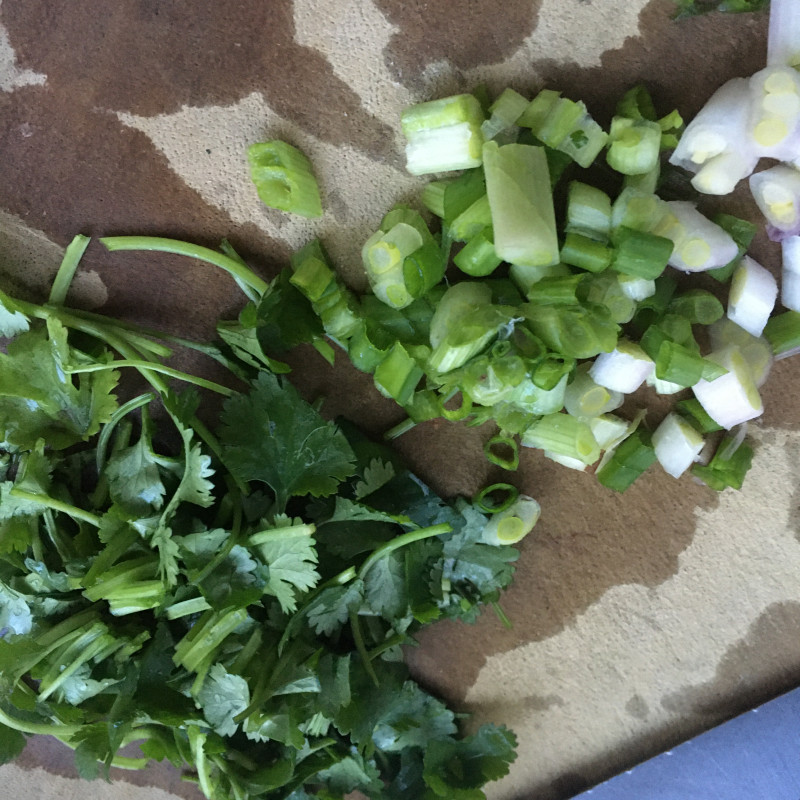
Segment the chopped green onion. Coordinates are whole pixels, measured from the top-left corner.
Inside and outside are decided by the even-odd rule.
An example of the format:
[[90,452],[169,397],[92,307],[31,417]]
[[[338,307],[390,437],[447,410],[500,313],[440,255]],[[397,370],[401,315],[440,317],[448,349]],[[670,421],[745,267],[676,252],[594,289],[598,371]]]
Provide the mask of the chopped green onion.
[[704,482],[715,491],[722,491],[727,488],[741,489],[746,474],[752,465],[753,449],[746,443],[741,443],[732,454],[723,457],[723,453],[727,452],[730,439],[726,437],[720,444],[715,455],[707,466],[696,464],[691,469],[692,474]]
[[777,282],[771,273],[750,257],[744,256],[734,273],[730,289],[727,313],[729,319],[754,336],[760,336],[773,310],[778,294]]
[[576,304],[579,302],[577,293],[586,276],[582,274],[571,274],[564,276],[543,278],[535,283],[527,294],[527,298],[532,304],[551,305]]
[[662,274],[672,254],[674,244],[668,239],[654,234],[620,225],[615,231],[614,238],[615,247],[611,268],[620,273],[648,280],[655,280]]
[[548,391],[555,388],[565,376],[569,376],[575,367],[575,359],[563,355],[550,353],[537,362],[532,371],[531,379],[535,386]]
[[478,100],[472,94],[461,94],[415,105],[404,110],[401,117],[402,130],[407,140],[406,153],[408,171],[414,175],[472,168],[481,165],[481,148],[483,144],[481,125],[484,120],[484,113]]
[[568,194],[565,229],[567,233],[576,233],[603,242],[607,241],[610,234],[611,216],[611,201],[608,195],[601,190],[587,184],[577,181],[572,181],[569,186]]
[[710,325],[720,319],[724,315],[724,310],[720,301],[708,291],[701,289],[691,289],[672,299],[668,308],[669,312],[684,317],[692,324]]
[[578,369],[571,383],[567,385],[564,401],[564,407],[567,413],[575,417],[584,418],[596,417],[614,410],[622,404],[623,398],[621,393],[607,388],[595,382],[586,369]]
[[522,433],[521,442],[524,446],[538,448],[580,460],[587,464],[593,464],[600,456],[600,449],[587,422],[564,413],[553,413],[542,417],[534,422]]
[[498,256],[509,263],[533,266],[547,266],[558,262],[559,251],[547,160],[543,148],[528,145],[510,144],[499,147],[494,141],[484,145],[483,158],[489,204],[491,212],[495,249]]
[[431,181],[423,188],[420,198],[424,206],[432,213],[440,218],[444,218],[444,201],[445,191],[449,181]]
[[674,223],[664,225],[662,230],[655,231],[672,240],[675,247],[668,263],[677,269],[687,272],[697,272],[725,266],[738,255],[738,246],[729,233],[699,212],[692,202],[684,201],[667,201],[666,204],[675,219]]
[[740,259],[748,249],[757,231],[757,227],[755,224],[729,214],[719,213],[711,219],[730,234],[738,247],[738,253],[727,265],[707,271],[710,276],[721,282],[727,282],[732,276],[734,270],[738,264]]
[[606,463],[597,470],[595,474],[599,482],[604,486],[618,492],[623,492],[656,461],[655,451],[650,442],[650,438],[644,431],[636,430],[619,444]]
[[248,148],[247,155],[250,166],[251,178],[256,187],[260,199],[267,206],[306,217],[318,217],[322,215],[322,210],[318,186],[308,159],[300,150],[285,142],[277,140],[267,142],[255,143]]
[[405,405],[410,401],[416,387],[423,375],[423,371],[409,354],[400,342],[396,342],[391,348],[386,356],[376,367],[374,373],[374,381],[377,389],[385,396],[395,400],[399,405]]
[[708,358],[728,370],[725,374],[713,380],[700,379],[692,388],[695,395],[709,416],[724,428],[728,429],[763,414],[763,406],[749,366],[739,350],[734,344],[722,350],[711,353]]
[[671,382],[686,387],[694,386],[703,376],[708,366],[705,359],[696,352],[676,342],[667,339],[661,343],[655,361],[655,374],[658,379]]
[[766,325],[763,332],[770,345],[775,356],[783,356],[794,353],[800,346],[800,311],[789,310],[771,318]]
[[667,473],[676,478],[680,477],[697,459],[704,445],[703,437],[686,421],[674,413],[669,413],[652,435],[652,441],[657,459]]
[[[519,490],[511,484],[505,483],[496,483],[485,487],[478,493],[473,502],[475,506],[485,513],[492,514],[502,513],[512,507],[519,497]],[[493,500],[492,495],[500,494],[502,498],[498,501]]]
[[562,262],[591,272],[599,272],[606,269],[612,262],[613,251],[604,244],[581,234],[567,232],[564,244],[561,249],[560,256]]
[[527,296],[535,284],[545,278],[560,277],[565,277],[573,274],[566,264],[559,263],[553,265],[543,266],[524,266],[512,264],[509,269],[509,275],[511,279],[523,295]]
[[697,399],[693,397],[678,402],[675,407],[676,412],[681,414],[701,433],[707,434],[723,430],[721,426],[710,417]]
[[628,394],[636,391],[654,370],[655,366],[653,361],[644,351],[641,347],[632,342],[621,340],[611,352],[599,354],[590,369],[589,374],[596,383],[613,391],[623,394]]
[[485,544],[490,544],[499,546],[516,544],[534,528],[540,516],[541,511],[539,503],[534,499],[526,495],[519,495],[510,507],[493,514],[482,532],[481,541]]
[[662,132],[658,123],[643,119],[638,120],[617,116],[612,119],[607,157],[608,164],[618,172],[628,175],[636,175],[651,172],[658,163],[661,144]]
[[513,437],[500,435],[496,435],[486,442],[484,449],[484,454],[489,462],[506,470],[513,471],[519,467],[519,456],[518,443]]
[[481,130],[486,141],[493,139],[500,133],[506,131],[514,126],[519,118],[527,108],[529,104],[528,99],[511,88],[506,88],[497,99],[489,108],[490,118],[482,123]]
[[616,273],[609,271],[594,275],[588,275],[585,281],[580,288],[580,296],[588,307],[592,305],[602,307],[612,322],[622,324],[630,322],[636,311],[636,304],[623,290]]
[[454,264],[466,274],[475,277],[482,277],[491,274],[503,261],[497,256],[493,242],[490,228],[486,228],[477,235],[468,241],[466,245],[457,253],[453,259]]
[[621,273],[618,275],[618,281],[623,292],[626,296],[638,303],[651,297],[656,293],[656,285],[655,280],[647,279]]
[[616,345],[619,326],[600,313],[598,308],[589,309],[580,305],[540,305],[528,303],[520,307],[530,328],[550,349],[565,356],[581,359],[593,357],[602,352],[610,352]]

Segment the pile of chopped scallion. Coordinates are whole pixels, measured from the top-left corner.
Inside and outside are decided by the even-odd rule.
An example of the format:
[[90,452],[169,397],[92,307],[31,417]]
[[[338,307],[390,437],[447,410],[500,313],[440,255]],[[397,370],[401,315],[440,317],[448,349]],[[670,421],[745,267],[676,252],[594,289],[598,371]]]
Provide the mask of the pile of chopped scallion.
[[[746,254],[758,226],[728,214],[705,217],[692,198],[664,200],[658,194],[665,170],[690,169],[697,191],[726,193],[764,157],[787,158],[800,139],[800,79],[790,67],[775,65],[718,93],[686,130],[677,110],[659,118],[647,90],[639,85],[624,95],[606,132],[583,105],[546,88],[530,99],[509,88],[489,103],[484,90],[414,105],[401,115],[409,172],[435,176],[422,190],[419,208],[402,205],[390,210],[361,248],[371,291],[358,297],[343,283],[317,239],[292,255],[290,272],[273,281],[267,295],[273,308],[291,308],[320,322],[307,336],[332,360],[331,342],[346,351],[356,368],[371,373],[379,391],[405,408],[408,419],[387,433],[390,438],[437,416],[498,429],[485,448],[491,462],[513,470],[519,462],[519,445],[541,449],[546,457],[577,470],[592,468],[601,484],[622,492],[656,461],[675,478],[688,471],[715,489],[740,488],[753,454],[744,436],[746,423],[764,411],[759,392],[775,356],[787,354],[800,342],[800,316],[791,289],[800,253],[795,228],[800,212],[800,172],[787,164],[752,176],[755,200],[785,233],[789,277],[784,279],[784,313],[772,317],[779,287],[771,273]],[[302,176],[291,164],[274,166],[269,179],[282,191],[296,185],[299,206],[305,208],[310,165]],[[647,392],[679,396],[671,412],[658,421],[646,417]],[[617,411],[633,393],[640,410],[624,416]],[[270,200],[262,175],[252,172],[262,199]],[[739,150],[726,145],[738,131]]]

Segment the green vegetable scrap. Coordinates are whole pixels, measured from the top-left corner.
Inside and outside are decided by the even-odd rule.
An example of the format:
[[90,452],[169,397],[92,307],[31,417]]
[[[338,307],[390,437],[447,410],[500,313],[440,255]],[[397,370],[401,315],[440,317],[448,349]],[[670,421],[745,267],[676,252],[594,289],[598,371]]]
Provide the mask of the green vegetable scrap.
[[[504,775],[514,757],[515,738],[507,729],[487,724],[470,737],[460,736],[455,714],[411,679],[400,650],[427,622],[447,618],[470,621],[511,582],[522,521],[506,523],[503,537],[485,537],[489,516],[465,500],[447,504],[407,470],[388,447],[371,442],[350,425],[327,421],[278,373],[261,346],[264,328],[283,349],[324,334],[307,297],[282,275],[267,286],[226,247],[227,256],[162,239],[110,239],[110,249],[138,247],[204,256],[232,272],[252,297],[236,322],[221,324],[218,346],[180,341],[218,359],[245,387],[241,392],[165,366],[175,340],[168,336],[60,305],[77,264],[71,248],[56,280],[56,301],[41,306],[0,295],[0,332],[11,340],[0,358],[0,420],[3,426],[0,495],[0,737],[3,762],[16,758],[30,734],[51,734],[73,749],[81,777],[107,776],[109,767],[142,768],[151,760],[171,762],[211,800],[339,798],[356,789],[372,798],[484,796],[481,786]],[[302,289],[324,303],[331,280],[321,259],[294,274]],[[123,372],[134,369],[152,389],[120,404],[115,393]],[[225,397],[219,424],[199,420],[201,396],[191,384]],[[120,749],[135,742],[142,756],[121,756]],[[291,314],[281,314],[276,297],[288,303]],[[190,387],[178,392],[174,379]]]

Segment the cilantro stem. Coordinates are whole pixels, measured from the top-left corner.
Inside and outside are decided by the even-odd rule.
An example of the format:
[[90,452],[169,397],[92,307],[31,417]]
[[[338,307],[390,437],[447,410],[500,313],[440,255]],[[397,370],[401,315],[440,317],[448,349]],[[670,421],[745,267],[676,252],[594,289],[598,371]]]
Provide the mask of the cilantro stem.
[[179,370],[160,364],[141,359],[118,359],[104,364],[94,364],[78,367],[73,367],[68,370],[70,374],[88,373],[124,367],[130,367],[138,369],[143,369],[173,377],[229,397],[233,395],[234,391],[222,385],[199,377],[193,376]]
[[360,656],[365,670],[377,688],[380,684],[379,679],[372,664],[371,658],[365,644],[357,611],[358,610],[352,609],[349,614],[350,624],[354,642],[356,649]]
[[68,739],[80,733],[83,725],[63,725],[59,724],[55,725],[51,722],[45,723],[39,723],[24,721],[18,719],[8,714],[4,709],[0,708],[0,722],[8,727],[23,733],[55,736],[63,741],[62,736]]
[[129,413],[134,410],[155,400],[155,394],[148,392],[133,398],[117,408],[112,415],[111,419],[104,425],[98,437],[96,459],[97,470],[98,474],[102,473],[106,457],[107,448],[110,438],[118,423]]
[[375,563],[388,555],[395,550],[421,540],[452,532],[452,526],[447,523],[442,523],[412,531],[394,538],[374,551],[370,555],[363,563],[358,571],[358,577],[363,579]]
[[90,241],[89,237],[80,234],[75,236],[65,250],[63,258],[53,282],[49,296],[49,303],[60,305],[65,301],[68,290],[80,261]]
[[95,527],[99,528],[101,524],[101,518],[96,515],[78,508],[74,506],[43,494],[28,492],[16,487],[11,489],[10,494],[19,499],[37,503],[52,509],[66,514],[76,519],[89,523]]
[[121,250],[134,250],[157,251],[186,256],[208,262],[226,271],[233,277],[256,291],[259,295],[263,295],[268,290],[268,284],[260,278],[248,267],[242,262],[223,254],[201,246],[177,240],[159,237],[141,236],[122,236],[118,237],[107,237],[99,239],[110,252]]

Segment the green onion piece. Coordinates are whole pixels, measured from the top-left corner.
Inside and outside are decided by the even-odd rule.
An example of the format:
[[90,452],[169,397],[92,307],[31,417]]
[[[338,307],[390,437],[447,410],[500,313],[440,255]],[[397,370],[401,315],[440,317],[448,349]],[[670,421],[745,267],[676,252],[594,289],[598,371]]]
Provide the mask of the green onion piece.
[[501,435],[496,435],[484,444],[484,454],[489,462],[509,471],[513,471],[517,469],[519,465],[519,454],[518,443],[513,437]]
[[591,358],[602,352],[609,352],[615,348],[620,327],[606,316],[602,315],[597,308],[589,309],[579,305],[541,305],[528,303],[520,307],[525,316],[529,327],[545,344],[551,350],[568,357],[580,359]]
[[560,254],[561,262],[595,273],[604,270],[612,263],[613,251],[603,243],[578,233],[567,233]]
[[497,256],[492,239],[491,228],[486,228],[477,235],[471,239],[467,243],[456,255],[453,259],[454,264],[465,274],[475,277],[483,277],[490,274],[502,263],[502,259]]
[[654,169],[658,163],[661,144],[662,133],[658,124],[647,120],[633,120],[629,118],[616,116],[612,120],[607,157],[608,165],[621,174],[634,175],[647,173]]
[[416,387],[423,375],[423,371],[400,343],[396,342],[391,348],[386,356],[376,367],[374,373],[374,382],[378,390],[385,396],[395,400],[399,405],[405,405],[410,401]]
[[669,239],[625,226],[621,226],[616,229],[614,236],[615,249],[611,267],[617,272],[645,279],[654,280],[661,276],[673,251],[674,245]]
[[579,368],[572,381],[567,387],[564,400],[564,406],[567,413],[578,418],[586,418],[595,417],[613,411],[623,403],[623,393],[611,390],[596,383],[584,368]]
[[519,495],[512,505],[505,509],[493,514],[482,533],[481,540],[484,544],[499,546],[504,546],[516,544],[534,528],[541,514],[540,504],[534,499],[526,495]]
[[491,406],[505,399],[525,377],[526,371],[526,365],[522,358],[516,355],[507,355],[502,357],[494,357],[482,356],[472,360],[465,368],[461,383],[474,402],[486,406]]
[[524,112],[518,117],[517,122],[518,125],[530,128],[535,132],[539,130],[554,108],[560,97],[560,92],[545,89],[540,91],[538,95],[530,102]]
[[451,227],[457,219],[486,194],[485,177],[481,168],[466,171],[457,178],[447,181],[444,189],[443,206],[443,218],[445,226]]
[[587,464],[593,464],[600,456],[600,449],[589,426],[585,421],[563,413],[554,413],[542,417],[530,425],[521,435],[521,442],[524,446],[537,448],[580,460]]
[[611,215],[611,201],[608,195],[601,190],[587,184],[577,181],[573,181],[569,184],[566,217],[566,232],[579,234],[603,242],[607,241],[610,233]]
[[581,287],[581,291],[579,295],[586,305],[601,306],[613,323],[625,324],[632,319],[636,311],[636,304],[623,289],[616,273],[608,271],[595,275],[589,275]]
[[487,283],[480,281],[456,283],[446,289],[438,304],[430,321],[429,332],[429,342],[434,349],[438,347],[450,332],[456,330],[464,316],[472,312],[477,308],[491,304],[492,293],[490,287]]
[[575,358],[565,356],[560,354],[550,353],[541,359],[535,366],[531,374],[531,380],[535,386],[546,391],[554,390],[562,380],[571,374],[575,367]]
[[499,327],[508,321],[508,315],[498,307],[487,305],[476,307],[459,320],[457,326],[450,329],[438,345],[434,347],[427,365],[434,371],[441,373],[448,372],[461,366],[488,346],[497,335]]
[[681,345],[693,352],[699,352],[699,347],[693,337],[691,323],[685,317],[669,314],[661,318],[658,324],[651,325],[640,338],[640,345],[651,359],[656,360],[661,346],[664,341],[671,341]]
[[579,288],[584,281],[585,274],[571,274],[567,276],[544,278],[534,284],[526,296],[531,304],[551,305],[576,304],[580,301],[577,294]]
[[730,280],[741,258],[747,251],[758,229],[756,224],[729,214],[719,213],[712,217],[712,221],[729,233],[738,247],[738,254],[727,264],[721,267],[706,271],[710,276],[723,283]]
[[[516,501],[519,496],[519,490],[511,484],[505,483],[496,483],[485,487],[477,494],[473,501],[474,505],[485,513],[494,514],[502,512],[510,508]],[[502,498],[498,501],[491,499],[494,494],[500,494]]]
[[691,324],[710,325],[723,317],[725,312],[721,302],[708,291],[701,289],[692,289],[672,299],[668,308],[669,312],[687,318]]
[[467,169],[480,165],[483,138],[480,127],[484,119],[484,113],[477,98],[470,94],[462,94],[410,106],[403,111],[401,118],[401,127],[407,140],[406,153],[408,170],[412,175]]
[[489,108],[490,118],[482,123],[481,130],[486,141],[494,138],[500,133],[514,126],[519,118],[526,110],[529,104],[528,99],[511,88],[506,88]]
[[251,178],[256,187],[259,198],[267,206],[306,217],[321,217],[322,211],[319,190],[310,162],[302,152],[288,143],[278,140],[252,144],[247,151]]
[[559,97],[549,110],[546,116],[536,128],[532,128],[534,134],[546,145],[556,150],[575,129],[585,112],[580,103],[568,99]]
[[508,339],[517,353],[524,358],[535,361],[541,358],[546,354],[547,350],[543,342],[531,332],[527,326],[523,325],[515,325]]
[[771,317],[764,329],[763,334],[770,344],[773,354],[777,356],[789,353],[800,347],[800,312],[790,310]]
[[616,448],[607,462],[594,473],[601,485],[618,492],[623,492],[656,461],[656,455],[648,434],[638,428]]
[[362,372],[373,373],[376,368],[387,355],[393,341],[386,331],[375,325],[370,324],[367,320],[361,320],[358,326],[348,342],[347,348],[350,359],[354,366]]
[[717,491],[721,491],[727,488],[741,489],[746,474],[752,465],[753,451],[752,447],[744,441],[725,459],[721,455],[730,449],[731,437],[725,437],[719,446],[715,455],[708,465],[694,465],[691,469],[691,473],[700,479],[711,488]]
[[657,121],[657,115],[656,109],[649,91],[642,83],[629,89],[617,103],[616,112],[618,116],[625,117],[635,120],[642,120]]
[[431,181],[422,190],[420,199],[424,206],[432,213],[443,219],[445,214],[444,207],[444,196],[448,181],[441,180],[439,181]]
[[711,418],[696,398],[688,398],[678,402],[675,407],[676,411],[680,414],[701,433],[706,434],[723,430],[723,428]]
[[492,226],[492,216],[488,196],[484,193],[463,211],[454,218],[447,228],[447,232],[453,241],[467,241],[479,234],[486,228]]
[[623,180],[623,186],[627,188],[629,187],[644,192],[651,193],[655,193],[659,185],[659,181],[661,176],[661,169],[660,162],[657,162],[652,169],[644,173],[633,175],[624,175]]
[[489,142],[484,146],[483,157],[496,253],[503,260],[513,264],[543,266],[558,263],[559,250],[547,160],[543,148],[528,145],[510,144],[500,147],[494,142]]
[[291,255],[291,265],[293,272],[289,281],[311,302],[318,302],[328,293],[333,291],[336,287],[336,274],[330,266],[326,255],[319,240],[313,240]]
[[509,272],[509,277],[523,295],[527,295],[531,290],[535,283],[545,278],[554,277],[565,277],[573,274],[569,267],[565,264],[558,263],[553,265],[543,266],[523,266],[514,264],[510,265]]
[[439,417],[441,414],[441,402],[436,392],[430,389],[425,389],[414,392],[409,402],[405,404],[404,409],[414,423],[418,423]]
[[661,343],[655,359],[655,373],[657,378],[686,387],[694,386],[704,375],[704,371],[707,367],[706,360],[697,353],[673,341],[666,340]]
[[445,406],[443,402],[440,402],[440,415],[449,421],[460,421],[469,416],[472,409],[473,402],[471,397],[468,392],[461,390],[461,400],[460,405],[456,408],[450,409]]
[[612,215],[611,219],[612,233],[612,240],[617,229],[622,226],[653,233],[669,215],[669,206],[654,193],[640,191],[632,187],[625,187],[612,205]]

